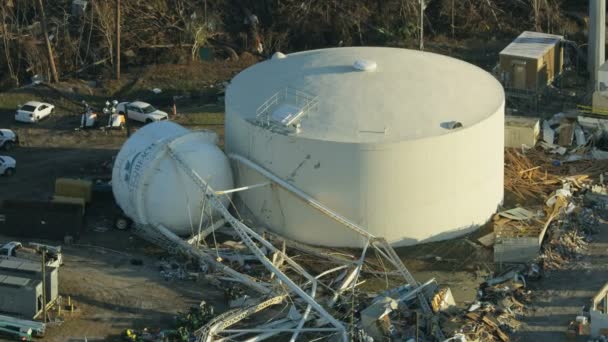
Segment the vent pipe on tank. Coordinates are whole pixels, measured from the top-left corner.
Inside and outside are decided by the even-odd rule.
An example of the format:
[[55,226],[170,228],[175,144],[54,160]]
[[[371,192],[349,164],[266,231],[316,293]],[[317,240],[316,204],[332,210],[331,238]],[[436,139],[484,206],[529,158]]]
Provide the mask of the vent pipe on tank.
[[600,66],[605,62],[605,45],[606,19],[606,4],[605,0],[589,0],[589,24],[588,59],[588,68],[595,90],[599,90],[598,74]]

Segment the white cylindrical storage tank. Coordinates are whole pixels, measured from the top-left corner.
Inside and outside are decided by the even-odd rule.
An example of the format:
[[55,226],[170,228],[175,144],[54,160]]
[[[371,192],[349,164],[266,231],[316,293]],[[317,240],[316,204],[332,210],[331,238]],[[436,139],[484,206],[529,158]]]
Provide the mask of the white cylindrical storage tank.
[[[487,222],[503,199],[504,98],[503,88],[490,74],[468,63],[441,55],[404,49],[365,47],[348,47],[301,52],[256,64],[237,75],[226,90],[226,153],[243,156],[280,177],[339,214],[396,245],[409,245],[458,236]],[[290,238],[315,245],[361,247],[362,239],[322,213],[310,207],[284,189],[276,186],[255,189],[239,193],[239,198],[262,224]],[[232,161],[238,187],[267,181],[258,172],[240,162]]]
[[[112,175],[112,186],[115,200],[125,214],[137,224],[160,224],[168,228],[178,235],[184,236],[196,232],[202,219],[204,225],[210,223],[214,213],[204,203],[204,191],[178,165],[168,153],[169,147],[214,190],[224,190],[233,188],[233,180],[230,165],[226,156],[217,145],[217,134],[207,131],[193,132],[172,122],[163,121],[158,123],[149,124],[140,129],[127,140],[116,157]],[[230,198],[224,197],[224,204],[228,204]],[[219,215],[215,215],[215,219],[220,219]]]

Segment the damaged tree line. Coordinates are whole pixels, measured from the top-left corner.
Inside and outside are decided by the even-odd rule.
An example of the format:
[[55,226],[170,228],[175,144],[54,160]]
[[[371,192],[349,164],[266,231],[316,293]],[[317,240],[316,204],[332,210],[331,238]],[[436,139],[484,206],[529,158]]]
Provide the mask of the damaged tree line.
[[[37,74],[50,80],[70,76],[94,66],[102,65],[106,68],[94,68],[96,73],[113,70],[113,66],[122,59],[123,66],[159,63],[181,63],[198,59],[201,47],[212,47],[217,51],[216,56],[236,59],[241,52],[246,51],[267,55],[279,50],[284,52],[332,46],[367,45],[415,46],[419,35],[421,8],[419,0],[265,0],[261,1],[183,0],[5,0],[0,3],[0,14],[3,18],[0,33],[2,38],[0,59],[1,85],[5,87],[17,86]],[[482,39],[510,35],[527,29],[563,34],[562,23],[569,18],[563,7],[570,5],[564,0],[427,0],[424,15],[425,37],[444,36],[453,38],[476,37]]]

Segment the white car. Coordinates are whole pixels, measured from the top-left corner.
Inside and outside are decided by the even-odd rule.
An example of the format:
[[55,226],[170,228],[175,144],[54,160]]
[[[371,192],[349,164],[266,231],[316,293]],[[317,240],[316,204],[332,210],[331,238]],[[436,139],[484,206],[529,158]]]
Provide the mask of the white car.
[[6,129],[0,129],[0,148],[2,148],[6,150],[11,150],[14,145],[18,144],[18,136],[12,130]]
[[15,120],[20,122],[33,123],[37,122],[42,119],[50,115],[54,110],[55,106],[48,103],[44,103],[36,101],[30,101],[17,109],[15,116]]
[[126,115],[128,119],[134,120],[146,123],[156,122],[168,119],[168,114],[165,112],[159,110],[147,103],[139,101],[133,102],[123,102],[118,104],[116,108],[119,114]]
[[16,160],[10,157],[6,156],[0,156],[0,175],[11,176],[15,173],[16,167]]

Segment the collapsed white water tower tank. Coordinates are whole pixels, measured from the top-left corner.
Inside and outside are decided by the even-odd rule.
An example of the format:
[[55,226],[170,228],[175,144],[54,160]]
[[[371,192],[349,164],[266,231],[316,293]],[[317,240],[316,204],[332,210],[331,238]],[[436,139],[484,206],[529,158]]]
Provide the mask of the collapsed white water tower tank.
[[[465,62],[437,54],[403,49],[371,47],[349,47],[300,52],[258,63],[237,75],[226,90],[226,152],[245,157],[285,180],[334,211],[397,246],[451,238],[469,231],[488,221],[503,199],[504,95],[501,85],[486,71]],[[239,193],[238,197],[261,224],[292,239],[317,245],[360,247],[362,239],[279,186],[257,188]],[[268,180],[254,170],[236,159],[233,163],[237,186],[257,184]]]
[[[233,180],[230,165],[226,156],[217,145],[217,133],[206,131],[193,132],[172,122],[164,121],[158,123],[148,124],[138,130],[126,141],[116,157],[112,175],[112,187],[116,202],[127,216],[137,224],[163,225],[178,235],[183,236],[196,232],[202,219],[203,230],[214,217],[216,221],[220,216],[212,211],[207,204],[204,208],[204,191],[181,169],[168,153],[169,146],[178,155],[214,190],[225,190],[233,188]],[[231,199],[224,195],[223,201],[226,206]]]

